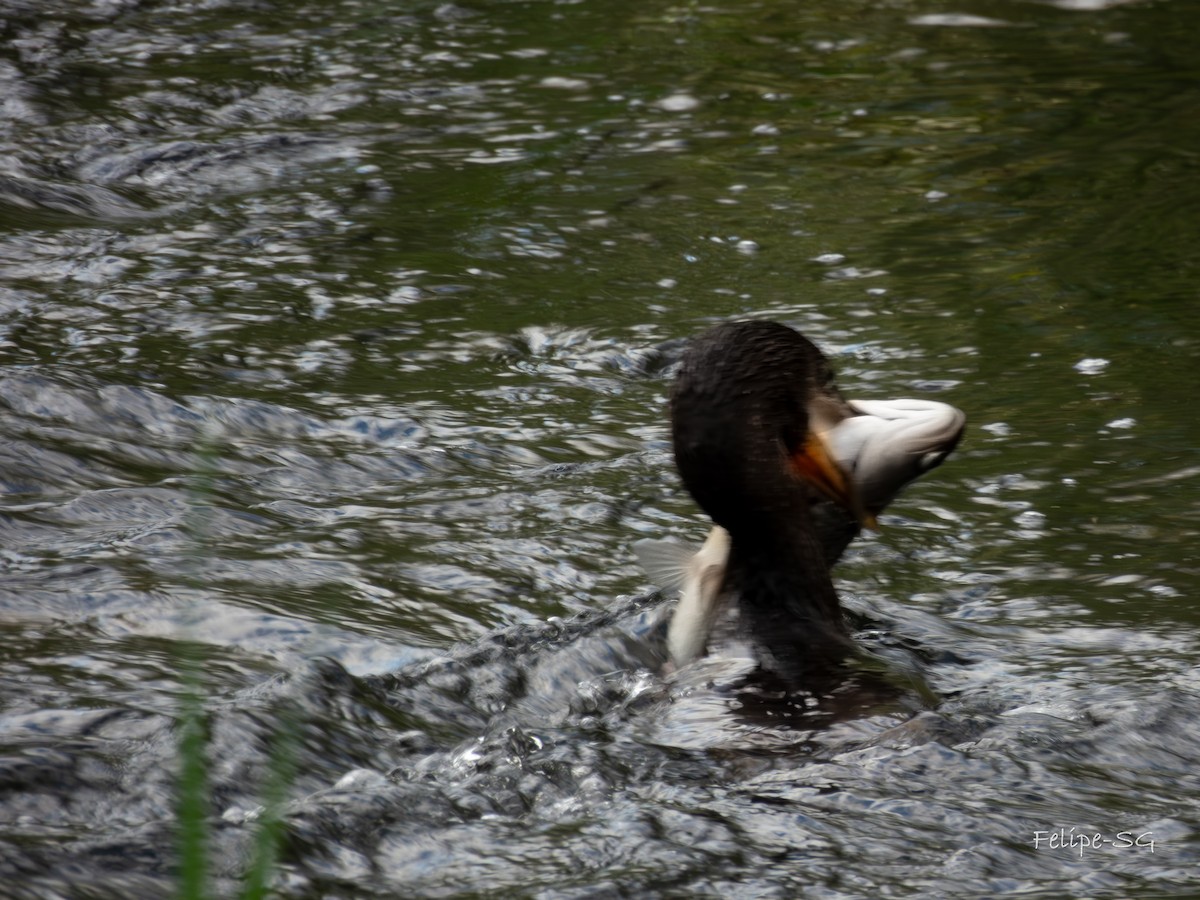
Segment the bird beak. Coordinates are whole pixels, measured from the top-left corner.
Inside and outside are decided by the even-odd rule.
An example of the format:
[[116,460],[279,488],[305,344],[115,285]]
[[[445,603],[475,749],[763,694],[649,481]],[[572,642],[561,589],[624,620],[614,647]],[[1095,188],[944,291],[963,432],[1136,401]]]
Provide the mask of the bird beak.
[[810,431],[804,444],[791,456],[791,464],[796,474],[814,486],[832,500],[849,510],[862,527],[874,530],[879,529],[874,515],[864,508],[854,484],[834,458],[826,442],[818,433]]

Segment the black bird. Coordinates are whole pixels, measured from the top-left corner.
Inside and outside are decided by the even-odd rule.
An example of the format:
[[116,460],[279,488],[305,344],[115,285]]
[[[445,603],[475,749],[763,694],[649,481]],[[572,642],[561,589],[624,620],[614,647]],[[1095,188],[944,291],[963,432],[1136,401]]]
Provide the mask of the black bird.
[[668,645],[674,666],[686,664],[704,652],[719,613],[733,609],[738,631],[755,645],[761,667],[793,686],[805,686],[839,672],[855,648],[829,570],[861,526],[873,527],[875,518],[903,486],[943,461],[960,439],[966,418],[954,407],[930,401],[848,402],[838,393],[830,365],[818,348],[792,328],[764,320],[720,324],[694,340],[684,356],[670,402],[675,461],[684,485],[717,526],[698,555],[665,552],[661,542],[644,542],[637,549],[645,567],[660,579],[682,583],[684,593],[669,630]]

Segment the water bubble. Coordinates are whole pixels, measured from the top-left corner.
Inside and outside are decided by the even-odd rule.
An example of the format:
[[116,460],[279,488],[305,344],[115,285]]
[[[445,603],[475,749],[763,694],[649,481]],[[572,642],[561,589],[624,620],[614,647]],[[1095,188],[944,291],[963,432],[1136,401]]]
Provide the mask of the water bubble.
[[1085,358],[1074,364],[1074,369],[1083,374],[1097,374],[1103,371],[1110,364],[1109,360],[1101,358]]
[[658,101],[655,105],[662,110],[669,112],[686,112],[694,110],[700,106],[700,101],[695,97],[689,94],[680,92],[670,95]]
[[589,86],[587,81],[581,79],[562,76],[546,76],[538,83],[542,87],[562,90],[577,91],[585,90]]
[[1013,520],[1015,524],[1027,529],[1037,529],[1043,527],[1046,518],[1044,514],[1033,510],[1025,510],[1015,516]]

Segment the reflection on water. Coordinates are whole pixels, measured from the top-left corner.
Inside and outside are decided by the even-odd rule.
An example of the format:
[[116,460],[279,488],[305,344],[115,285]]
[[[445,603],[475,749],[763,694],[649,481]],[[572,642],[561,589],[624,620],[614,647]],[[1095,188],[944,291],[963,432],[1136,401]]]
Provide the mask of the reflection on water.
[[[1196,14],[1184,3],[750,4],[735,8],[611,3],[394,4],[360,1],[280,6],[0,0],[0,612],[6,627],[0,666],[0,875],[11,896],[159,896],[176,886],[175,773],[187,646],[203,650],[212,893],[235,893],[275,773],[291,771],[278,885],[281,895],[776,896],[1189,896],[1195,891],[1197,806],[1195,580],[1197,425],[1188,412],[1195,364]],[[929,688],[829,724],[791,698],[781,708],[725,689],[740,662],[708,659],[670,679],[660,675],[662,598],[649,592],[629,548],[638,537],[699,539],[706,527],[670,467],[662,401],[683,340],[716,318],[764,316],[800,327],[831,355],[848,396],[935,395],[968,411],[972,430],[952,462],[904,496],[837,569],[862,642]]]

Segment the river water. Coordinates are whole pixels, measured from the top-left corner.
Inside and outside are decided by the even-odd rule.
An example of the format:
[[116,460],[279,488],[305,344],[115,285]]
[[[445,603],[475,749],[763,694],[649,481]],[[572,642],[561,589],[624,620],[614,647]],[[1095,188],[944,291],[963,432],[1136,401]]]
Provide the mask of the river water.
[[[583,0],[496,2],[0,0],[0,897],[253,896],[248,860],[277,837],[269,881],[277,896],[758,897],[1193,897],[1200,888],[1200,614],[1196,605],[1200,419],[1195,414],[1200,186],[1200,9],[1188,0],[919,0],[717,4]],[[702,677],[664,679],[651,636],[665,602],[634,564],[631,543],[642,537],[700,540],[707,526],[671,468],[663,403],[683,341],[712,322],[744,315],[786,321],[826,349],[848,397],[930,396],[966,410],[969,432],[951,461],[905,493],[837,567],[838,588],[867,645],[907,649],[920,663],[921,699],[863,708],[836,721],[752,715]]]

